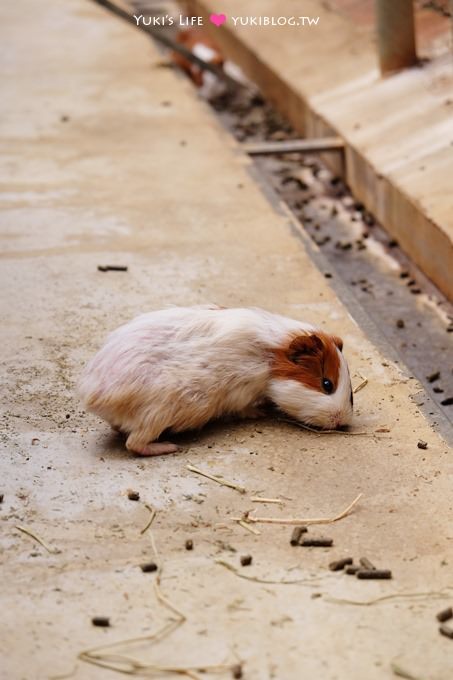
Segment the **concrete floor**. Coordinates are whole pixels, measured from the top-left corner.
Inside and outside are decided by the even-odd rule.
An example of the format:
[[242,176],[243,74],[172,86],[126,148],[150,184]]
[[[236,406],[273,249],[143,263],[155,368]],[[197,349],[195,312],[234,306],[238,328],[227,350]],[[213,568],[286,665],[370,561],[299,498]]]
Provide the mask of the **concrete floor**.
[[[177,666],[244,662],[245,679],[379,680],[393,677],[392,664],[423,680],[450,680],[453,666],[453,642],[439,635],[434,614],[453,602],[451,504],[453,468],[450,449],[426,421],[412,399],[420,387],[374,347],[349,316],[307,254],[299,228],[281,206],[273,205],[252,176],[249,162],[183,80],[158,65],[161,57],[145,37],[84,0],[47,0],[37,13],[31,0],[2,8],[3,115],[1,120],[2,238],[3,397],[1,478],[1,605],[1,680],[32,680],[69,674],[77,680],[118,677],[116,673],[76,660],[81,650],[152,633],[170,616],[153,594],[154,575],[141,572],[140,563],[153,558],[161,568],[161,591],[188,616],[185,624],[161,642],[125,648],[124,653],[147,663]],[[170,304],[192,304],[210,301],[226,305],[256,305],[319,324],[343,336],[355,384],[365,375],[370,383],[356,395],[356,430],[370,436],[318,435],[273,420],[217,425],[181,439],[181,454],[146,460],[130,457],[105,424],[83,412],[73,392],[79,371],[109,330],[140,312]],[[336,541],[332,549],[291,548],[288,527],[263,525],[255,536],[229,520],[252,506],[251,494],[286,497],[284,506],[259,507],[260,516],[334,516],[360,492],[365,494],[355,512],[335,525],[312,528],[312,534],[327,534]],[[395,574],[391,582],[364,582],[326,569],[332,558],[364,555]],[[186,469],[187,461],[247,487],[246,496],[193,474]],[[154,557],[150,533],[139,534],[149,516],[144,501],[158,510],[152,530],[159,555]],[[57,551],[51,553],[15,528],[18,524],[32,530]],[[335,602],[330,597],[359,601],[404,594],[366,607]],[[216,563],[220,559],[269,584],[246,580]],[[127,264],[128,273],[98,273],[98,264]],[[110,616],[111,628],[93,628],[90,619],[97,615]],[[239,555],[253,554],[251,567],[239,567]],[[141,502],[128,501],[127,489],[140,491]],[[427,451],[416,448],[419,438],[429,442]],[[191,553],[183,547],[189,537],[195,542]],[[274,582],[302,579],[294,585]]]

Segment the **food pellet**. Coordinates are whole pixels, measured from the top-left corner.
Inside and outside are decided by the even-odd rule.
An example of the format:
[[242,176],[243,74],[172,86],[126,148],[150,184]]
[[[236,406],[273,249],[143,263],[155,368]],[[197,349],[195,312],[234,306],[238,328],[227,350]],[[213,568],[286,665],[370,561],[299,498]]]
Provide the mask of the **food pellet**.
[[364,557],[362,558],[360,558],[359,561],[360,565],[366,570],[375,570],[376,568],[371,562],[368,558]]
[[193,550],[193,541],[191,539],[187,539],[185,543],[185,549],[189,551]]
[[347,567],[346,566],[345,572],[346,574],[351,575],[356,575],[360,568],[360,567],[356,565],[352,565]]
[[293,547],[299,545],[300,540],[303,534],[307,532],[307,527],[303,526],[296,526],[291,534],[290,543]]
[[242,666],[239,664],[237,665],[235,665],[232,669],[232,677],[236,680],[240,680],[243,676]]
[[301,541],[300,545],[303,547],[331,547],[333,544],[333,539],[327,538],[308,538]]
[[240,562],[242,566],[249,566],[252,562],[252,556],[250,555],[245,555],[240,557]]
[[439,632],[450,639],[453,639],[453,629],[446,625],[444,624],[439,627]]
[[428,447],[428,443],[426,442],[427,441],[419,440],[417,444],[417,447],[420,449],[426,450]]
[[96,616],[91,619],[92,625],[99,627],[109,627],[110,625],[110,620],[108,617]]
[[453,607],[449,607],[439,612],[436,616],[437,620],[442,623],[452,618],[453,618]]
[[332,571],[336,571],[343,570],[345,566],[354,564],[353,563],[353,559],[352,557],[349,557],[334,561],[329,564],[329,569]]
[[98,265],[97,269],[100,271],[104,272],[111,271],[128,271],[128,267],[127,266],[119,265]]
[[157,564],[153,562],[151,562],[140,565],[141,570],[145,573],[152,572],[156,571],[158,569]]
[[137,501],[140,499],[140,495],[139,492],[133,491],[128,491],[128,499],[132,501]]
[[373,569],[369,570],[365,569],[359,569],[356,574],[357,578],[364,580],[377,579],[381,580],[386,579],[392,579],[392,574],[390,570],[383,570]]

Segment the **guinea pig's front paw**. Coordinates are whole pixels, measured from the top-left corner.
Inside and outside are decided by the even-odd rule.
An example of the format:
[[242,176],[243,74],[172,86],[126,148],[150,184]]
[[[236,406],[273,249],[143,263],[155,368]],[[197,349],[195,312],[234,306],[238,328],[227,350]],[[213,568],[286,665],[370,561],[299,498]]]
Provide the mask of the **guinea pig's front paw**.
[[144,446],[136,446],[131,447],[126,444],[128,450],[139,455],[144,456],[152,456],[177,452],[180,448],[178,446],[170,442],[154,442],[156,443],[151,443]]

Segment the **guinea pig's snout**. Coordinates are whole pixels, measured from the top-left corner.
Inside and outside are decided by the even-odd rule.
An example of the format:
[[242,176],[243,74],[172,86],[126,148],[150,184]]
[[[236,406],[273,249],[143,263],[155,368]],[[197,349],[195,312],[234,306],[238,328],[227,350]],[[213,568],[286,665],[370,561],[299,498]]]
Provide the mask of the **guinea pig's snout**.
[[331,420],[331,429],[341,430],[345,431],[349,428],[349,424],[344,422],[344,419],[342,413],[338,412],[338,413],[333,414]]

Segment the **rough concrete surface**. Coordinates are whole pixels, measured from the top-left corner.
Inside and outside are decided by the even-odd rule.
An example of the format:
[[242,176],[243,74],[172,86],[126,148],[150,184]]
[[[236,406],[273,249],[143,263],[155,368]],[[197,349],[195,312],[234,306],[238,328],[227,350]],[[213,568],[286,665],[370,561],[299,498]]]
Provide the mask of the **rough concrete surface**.
[[[0,123],[2,195],[2,389],[3,395],[1,479],[1,679],[39,680],[69,673],[76,679],[114,678],[118,674],[76,660],[83,649],[152,633],[171,616],[153,593],[154,574],[141,572],[140,563],[154,558],[161,568],[161,592],[187,615],[187,621],[160,643],[130,646],[123,653],[149,663],[175,666],[244,662],[244,678],[379,680],[392,677],[391,663],[425,680],[446,680],[452,677],[453,642],[439,635],[434,614],[453,600],[451,502],[452,464],[448,445],[435,434],[412,400],[419,387],[367,341],[308,257],[289,216],[273,207],[249,173],[249,163],[184,81],[157,64],[161,58],[146,38],[87,2],[47,0],[38,10],[31,0],[2,7],[3,115]],[[131,457],[106,425],[83,412],[73,390],[80,370],[109,330],[140,312],[171,304],[194,304],[209,301],[225,305],[256,305],[314,322],[343,336],[355,385],[366,375],[369,384],[356,395],[356,429],[370,436],[318,435],[271,419],[214,425],[201,432],[181,437],[182,453],[143,460]],[[335,524],[310,530],[334,538],[333,549],[291,548],[288,526],[259,525],[260,535],[251,534],[230,520],[253,506],[251,494],[285,498],[284,506],[258,506],[259,516],[333,516],[362,492],[362,501],[350,516]],[[395,574],[391,582],[366,582],[326,569],[332,558],[364,555]],[[187,471],[187,461],[248,488],[245,495]],[[402,593],[407,596],[362,606],[333,602],[334,597],[362,602]],[[49,552],[15,526],[27,527],[60,553]],[[216,563],[219,558],[235,566],[242,573],[271,583],[246,580]],[[159,511],[150,532],[140,533],[149,516],[144,501]],[[129,272],[97,272],[97,264],[127,264]],[[110,616],[111,628],[93,628],[91,616]],[[239,555],[253,554],[252,566],[240,567]],[[127,489],[140,491],[140,502],[128,501]],[[195,544],[191,553],[183,547],[189,536]],[[428,450],[416,448],[419,438],[428,442]],[[274,581],[303,579],[299,584],[279,584]],[[154,557],[151,535],[159,553]]]

